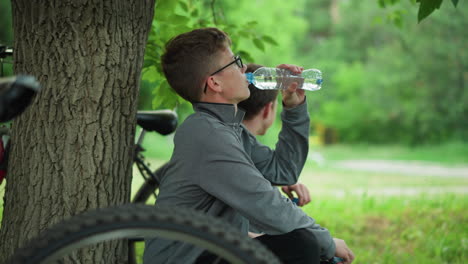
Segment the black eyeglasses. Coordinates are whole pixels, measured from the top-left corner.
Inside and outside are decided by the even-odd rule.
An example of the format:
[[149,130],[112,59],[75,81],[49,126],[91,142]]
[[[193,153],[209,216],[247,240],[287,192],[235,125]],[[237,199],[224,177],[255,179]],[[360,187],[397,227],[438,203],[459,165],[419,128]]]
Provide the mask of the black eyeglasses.
[[[239,68],[243,68],[244,65],[240,56],[238,55],[234,57],[234,61],[233,61],[221,68],[209,75],[210,76],[212,76],[222,71],[231,65],[235,63]],[[207,87],[207,83],[205,83],[204,93],[206,93]]]

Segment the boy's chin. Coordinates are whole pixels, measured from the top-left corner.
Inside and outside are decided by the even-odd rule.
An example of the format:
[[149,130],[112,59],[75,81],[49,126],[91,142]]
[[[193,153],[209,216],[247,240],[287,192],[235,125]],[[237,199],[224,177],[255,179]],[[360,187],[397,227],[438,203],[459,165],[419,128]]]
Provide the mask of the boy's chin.
[[249,94],[243,98],[242,99],[241,101],[243,101],[249,98],[250,94]]
[[250,96],[250,90],[247,89],[247,94],[246,92],[245,98],[242,99],[242,101],[248,99]]

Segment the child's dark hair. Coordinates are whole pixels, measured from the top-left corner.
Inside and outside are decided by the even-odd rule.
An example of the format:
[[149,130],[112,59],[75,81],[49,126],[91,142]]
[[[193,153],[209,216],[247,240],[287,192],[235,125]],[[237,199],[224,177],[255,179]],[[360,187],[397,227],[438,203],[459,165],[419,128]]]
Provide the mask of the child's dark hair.
[[193,103],[199,101],[201,96],[205,81],[209,74],[219,67],[216,60],[220,53],[229,47],[232,42],[226,33],[216,28],[202,28],[181,34],[170,40],[166,45],[166,51],[161,57],[161,62],[164,74],[169,84],[175,92],[188,101]]

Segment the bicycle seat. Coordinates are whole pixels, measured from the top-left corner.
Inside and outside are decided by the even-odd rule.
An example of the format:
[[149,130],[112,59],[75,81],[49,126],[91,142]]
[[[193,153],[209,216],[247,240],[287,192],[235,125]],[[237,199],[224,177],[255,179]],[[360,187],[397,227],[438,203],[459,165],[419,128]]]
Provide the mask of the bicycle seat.
[[147,131],[153,131],[157,132],[162,135],[167,135],[175,131],[178,123],[178,119],[177,115],[174,111],[168,110],[156,110],[152,111],[137,111],[137,124]]
[[27,75],[19,75],[15,77],[5,78],[0,78],[0,122],[5,122],[9,121],[23,112],[29,105],[31,103],[34,96],[41,88],[40,84],[38,82],[35,77]]

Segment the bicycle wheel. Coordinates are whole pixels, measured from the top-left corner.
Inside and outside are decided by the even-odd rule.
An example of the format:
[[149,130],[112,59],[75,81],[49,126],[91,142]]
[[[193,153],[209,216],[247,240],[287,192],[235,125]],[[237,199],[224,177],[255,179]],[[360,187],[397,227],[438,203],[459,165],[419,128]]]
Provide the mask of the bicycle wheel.
[[83,247],[111,240],[131,238],[145,238],[158,237],[186,242],[208,250],[231,263],[243,263],[247,264],[260,263],[271,264],[280,262],[271,252],[258,242],[247,237],[218,219],[212,218],[193,210],[161,207],[157,208],[151,206],[139,204],[130,204],[111,208],[100,209],[88,212],[65,221],[46,231],[19,250],[7,263],[23,264],[54,263],[63,256]]

